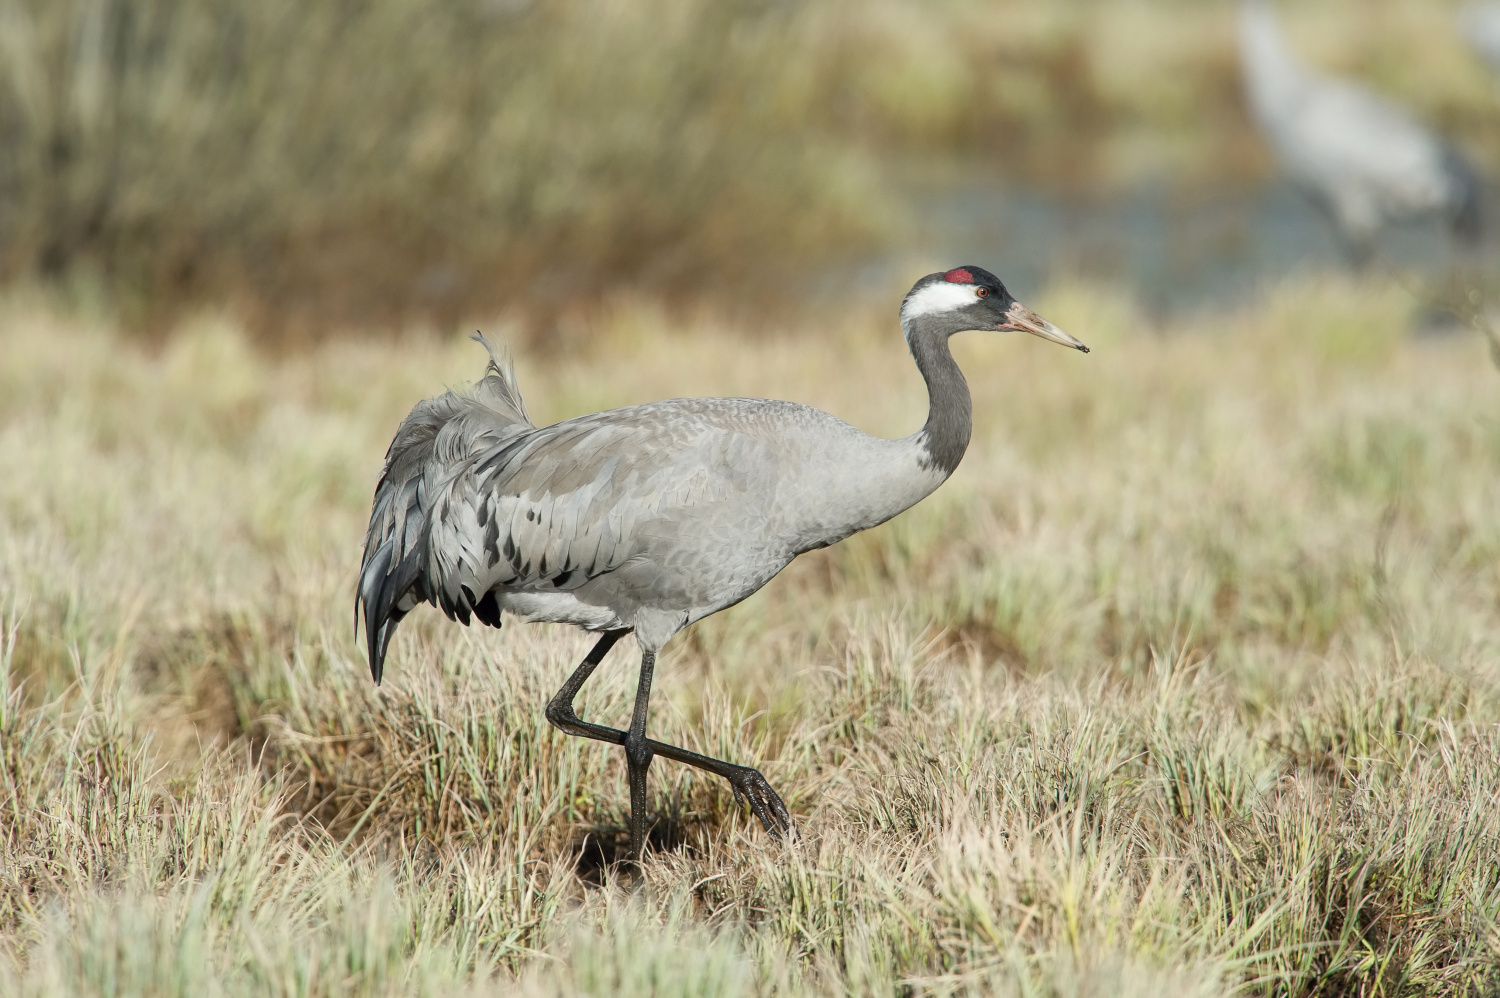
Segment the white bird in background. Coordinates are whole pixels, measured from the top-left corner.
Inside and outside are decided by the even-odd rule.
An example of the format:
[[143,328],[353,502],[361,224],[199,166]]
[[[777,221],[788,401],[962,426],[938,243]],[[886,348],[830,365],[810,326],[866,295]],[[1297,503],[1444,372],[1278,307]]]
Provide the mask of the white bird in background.
[[[646,775],[653,756],[661,756],[723,776],[771,834],[788,834],[793,823],[781,799],[757,770],[649,739],[645,728],[656,653],[677,631],[756,592],[797,556],[881,523],[929,495],[955,470],[971,437],[971,399],[965,380],[949,350],[949,336],[964,330],[1020,330],[1087,352],[1086,347],[1016,302],[996,277],[972,265],[923,277],[905,298],[900,312],[905,338],[929,392],[930,412],[923,428],[899,441],[872,437],[820,410],[788,402],[759,399],[677,399],[586,415],[541,428],[532,425],[511,372],[492,355],[486,377],[468,394],[448,393],[418,404],[395,433],[375,495],[356,601],[364,613],[371,673],[378,684],[392,634],[400,620],[422,601],[434,604],[455,620],[500,626],[502,611],[523,620],[567,623],[600,634],[598,642],[545,709],[548,720],[564,732],[624,746],[630,778],[632,849],[639,856],[647,838]],[[583,721],[572,706],[579,690],[617,639],[633,631],[642,656],[634,713],[627,731]]]
[[1353,260],[1362,264],[1372,255],[1379,232],[1390,223],[1436,216],[1447,219],[1458,235],[1471,242],[1479,235],[1478,189],[1473,173],[1457,152],[1399,107],[1351,81],[1320,74],[1300,64],[1284,38],[1268,0],[1245,0],[1240,11],[1240,48],[1245,85],[1253,115],[1291,177],[1331,215]]
[[1472,49],[1495,70],[1500,71],[1500,3],[1474,3],[1468,5],[1461,11],[1459,21],[1461,30]]

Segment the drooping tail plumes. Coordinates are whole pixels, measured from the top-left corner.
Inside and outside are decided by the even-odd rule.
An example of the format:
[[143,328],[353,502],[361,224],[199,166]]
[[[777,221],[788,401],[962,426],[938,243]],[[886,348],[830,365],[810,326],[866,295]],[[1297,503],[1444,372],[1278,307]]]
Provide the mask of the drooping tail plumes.
[[528,429],[534,428],[525,407],[524,401],[516,381],[512,360],[508,352],[498,350],[479,330],[470,338],[483,346],[489,355],[486,375],[474,389],[474,397],[485,404],[492,412],[509,418],[510,424]]
[[[436,600],[429,538],[436,508],[454,478],[473,458],[534,430],[508,358],[478,332],[474,337],[490,355],[485,377],[467,393],[451,392],[419,403],[403,421],[387,453],[384,467],[375,492],[356,599],[356,627],[361,609],[364,613],[367,650],[373,680],[378,684],[382,679],[384,657],[397,624],[418,603]],[[499,626],[499,615],[477,606],[473,608],[483,622]]]

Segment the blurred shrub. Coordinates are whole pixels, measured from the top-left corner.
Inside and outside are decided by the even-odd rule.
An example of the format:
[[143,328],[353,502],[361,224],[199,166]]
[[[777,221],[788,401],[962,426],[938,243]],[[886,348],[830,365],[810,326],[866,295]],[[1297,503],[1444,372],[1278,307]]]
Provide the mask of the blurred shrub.
[[866,238],[877,228],[864,205],[865,178],[819,135],[796,130],[798,50],[800,8],[748,0],[558,0],[303,2],[292,0],[10,0],[0,5],[0,236],[9,270],[55,275],[82,265],[104,275],[126,302],[141,306],[227,294],[264,323],[354,322],[491,307],[520,293],[542,304],[625,280],[668,291],[732,269],[745,259],[793,261]]

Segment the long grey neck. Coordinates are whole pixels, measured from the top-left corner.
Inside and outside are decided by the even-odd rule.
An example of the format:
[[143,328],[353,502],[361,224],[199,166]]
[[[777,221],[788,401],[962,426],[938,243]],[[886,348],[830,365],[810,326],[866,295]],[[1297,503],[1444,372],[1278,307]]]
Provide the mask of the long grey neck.
[[948,330],[924,323],[921,316],[906,326],[908,343],[929,391],[929,414],[926,424],[916,433],[895,441],[873,437],[845,425],[847,447],[827,448],[828,440],[821,436],[810,449],[804,474],[793,476],[796,481],[778,493],[786,504],[786,514],[793,527],[790,543],[797,553],[828,545],[884,522],[931,494],[955,470],[968,444],[971,430],[971,403],[967,385],[948,349]]
[[908,342],[917,366],[926,383],[929,396],[929,413],[927,421],[917,437],[926,454],[923,465],[940,471],[946,477],[956,469],[964,454],[971,437],[972,425],[972,403],[966,380],[949,350],[949,331],[924,323],[919,316],[908,328]]
[[1299,99],[1298,95],[1308,83],[1309,73],[1299,62],[1289,46],[1271,8],[1262,0],[1247,0],[1241,4],[1240,47],[1251,103],[1256,114],[1266,119],[1279,119],[1278,112]]

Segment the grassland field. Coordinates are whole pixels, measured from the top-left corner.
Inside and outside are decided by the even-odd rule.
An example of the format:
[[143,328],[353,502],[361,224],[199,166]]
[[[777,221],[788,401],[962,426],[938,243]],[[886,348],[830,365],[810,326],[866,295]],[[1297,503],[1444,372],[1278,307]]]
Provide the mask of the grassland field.
[[[1254,308],[1153,323],[1110,288],[1062,280],[1032,306],[1095,348],[1087,358],[1028,338],[965,334],[956,348],[975,394],[975,441],[953,481],[892,523],[800,560],[758,595],[676,639],[658,670],[654,736],[763,768],[801,823],[798,845],[770,841],[718,781],[659,760],[651,775],[657,839],[638,874],[618,867],[628,798],[620,752],[554,732],[541,707],[588,646],[586,635],[538,624],[466,629],[421,609],[397,633],[382,688],[372,686],[350,614],[369,497],[389,435],[415,400],[479,377],[483,353],[457,332],[335,339],[284,354],[265,353],[230,319],[200,314],[154,347],[21,292],[0,299],[0,922],[0,996],[684,995],[1481,995],[1500,989],[1500,380],[1477,336],[1411,336],[1412,301],[1390,280],[1312,278],[1268,289]],[[516,356],[522,387],[538,421],[681,394],[759,395],[803,400],[886,436],[919,426],[926,397],[895,326],[894,298],[863,316],[750,337],[712,316],[673,318],[644,301],[623,300],[596,317],[584,346]],[[584,693],[582,715],[620,723],[634,690],[631,654],[619,649]]]

